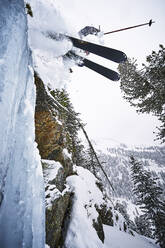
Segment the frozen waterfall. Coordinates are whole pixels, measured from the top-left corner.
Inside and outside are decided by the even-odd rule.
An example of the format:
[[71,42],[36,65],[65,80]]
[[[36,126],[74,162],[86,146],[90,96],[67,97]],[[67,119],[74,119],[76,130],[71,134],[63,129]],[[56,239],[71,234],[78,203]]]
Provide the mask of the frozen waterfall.
[[43,248],[45,245],[44,195],[44,188],[40,158],[35,141],[34,117],[35,99],[35,88],[33,80],[33,73],[31,55],[28,45],[27,32],[27,23],[23,0],[0,0],[0,118],[0,174],[0,247],[7,248]]

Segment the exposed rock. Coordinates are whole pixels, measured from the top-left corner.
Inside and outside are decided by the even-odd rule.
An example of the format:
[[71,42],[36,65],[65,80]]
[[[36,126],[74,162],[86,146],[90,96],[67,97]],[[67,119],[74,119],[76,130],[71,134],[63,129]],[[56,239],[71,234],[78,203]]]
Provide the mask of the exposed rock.
[[103,224],[107,225],[112,226],[114,225],[113,220],[113,215],[112,210],[105,205],[101,205],[101,207],[97,208],[99,207],[96,207],[97,211],[98,212],[100,217]]
[[37,95],[36,103],[35,116],[36,137],[36,141],[38,144],[38,148],[40,152],[41,157],[44,159],[50,159],[58,161],[60,161],[61,154],[64,147],[64,138],[62,126],[57,120],[57,112],[52,106],[52,99],[48,95],[46,91],[43,83],[40,78],[36,75],[35,76],[35,80]]
[[111,209],[107,207],[106,202],[105,203],[105,204],[98,207],[96,204],[95,207],[99,215],[98,216],[97,221],[95,220],[93,220],[93,226],[95,229],[98,235],[98,236],[103,243],[104,243],[104,239],[105,237],[103,228],[103,224],[111,226],[113,226],[114,222],[113,224],[113,214]]
[[64,190],[66,181],[64,180],[66,179],[65,175],[64,168],[60,168],[58,171],[58,173],[56,177],[51,181],[48,182],[51,184],[55,184],[58,190],[61,192]]
[[73,174],[73,165],[70,154],[67,151],[67,134],[64,127],[62,122],[58,120],[58,109],[54,103],[52,98],[46,90],[44,85],[41,79],[35,73],[35,80],[37,96],[36,100],[35,119],[36,142],[37,142],[39,151],[42,159],[42,163],[43,167],[45,180],[46,208],[46,243],[52,248],[57,248],[61,247],[61,243],[63,238],[64,226],[64,221],[69,210],[71,205],[70,202],[70,198],[71,194],[66,186],[66,177]]
[[[66,178],[64,169],[59,162],[56,162],[52,160],[42,160],[43,172],[44,172],[45,184],[52,185],[54,185],[61,193],[65,188]],[[50,178],[49,174],[52,174],[52,177]],[[47,188],[46,189],[47,191]]]
[[103,243],[104,243],[104,241],[105,237],[102,223],[101,216],[99,215],[97,219],[97,223],[94,219],[93,222],[93,227],[94,227],[96,231],[98,236]]
[[61,247],[60,244],[62,242],[63,236],[63,229],[64,223],[68,210],[70,207],[70,201],[71,193],[67,187],[66,189],[65,182],[66,184],[64,169],[60,163],[50,160],[42,160],[42,162],[44,170],[45,188],[46,202],[46,242],[50,247],[51,248]]
[[46,243],[52,248],[56,248],[60,247],[60,242],[62,238],[62,230],[65,214],[69,205],[70,197],[71,192],[66,192],[64,195],[59,197],[60,198],[55,199],[53,203],[52,204],[52,208],[50,209],[46,209]]
[[35,119],[36,117],[36,140],[38,144],[38,148],[40,152],[41,157],[44,159],[49,159],[59,161],[63,160],[62,159],[62,151],[64,147],[62,132],[62,126],[57,123],[52,115],[50,111],[39,111],[41,112],[36,112]]
[[48,94],[45,89],[45,87],[41,79],[35,73],[35,80],[37,96],[36,100],[35,119],[35,124],[36,140],[40,154],[42,159],[48,159],[58,161],[63,165],[65,173],[65,176],[71,175],[73,172],[71,159],[64,154],[64,149],[67,148],[67,140],[66,138],[67,134],[62,124],[58,119],[58,110],[55,108],[56,106],[52,99]]

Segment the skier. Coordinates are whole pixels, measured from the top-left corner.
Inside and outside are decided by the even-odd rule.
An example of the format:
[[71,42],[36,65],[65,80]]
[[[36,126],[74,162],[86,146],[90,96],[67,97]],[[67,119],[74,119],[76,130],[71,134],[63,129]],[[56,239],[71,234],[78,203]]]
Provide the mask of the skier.
[[100,30],[92,26],[87,26],[85,27],[78,32],[80,33],[78,33],[81,39],[83,36],[88,36],[86,35],[91,34],[97,35],[100,31]]

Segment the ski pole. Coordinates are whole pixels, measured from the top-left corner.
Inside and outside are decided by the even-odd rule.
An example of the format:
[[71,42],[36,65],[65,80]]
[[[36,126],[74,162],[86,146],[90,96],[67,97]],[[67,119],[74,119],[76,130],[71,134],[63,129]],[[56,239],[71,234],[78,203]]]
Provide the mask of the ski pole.
[[117,32],[123,31],[134,28],[140,27],[146,25],[152,26],[150,25],[153,25],[151,24],[156,22],[152,21],[152,19],[147,23],[145,23],[137,25],[124,28],[112,31],[104,33],[104,35],[105,35]]

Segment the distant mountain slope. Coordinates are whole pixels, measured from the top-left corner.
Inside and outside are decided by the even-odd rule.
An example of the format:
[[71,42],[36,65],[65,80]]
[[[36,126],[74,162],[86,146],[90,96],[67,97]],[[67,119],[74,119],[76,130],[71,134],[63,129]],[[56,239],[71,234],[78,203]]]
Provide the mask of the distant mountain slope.
[[[165,189],[165,146],[136,147],[129,147],[124,144],[120,144],[116,142],[112,142],[111,140],[103,140],[95,145],[95,147],[99,156],[100,160],[103,164],[104,168],[110,179],[114,187],[115,191],[115,196],[120,197],[134,201],[134,197],[132,194],[132,187],[133,185],[131,181],[130,174],[130,168],[129,159],[132,154],[137,160],[143,162],[144,168],[148,170],[152,173],[154,177],[159,177],[161,181],[159,181],[162,188]],[[103,178],[104,184],[107,185],[106,179]],[[165,191],[164,194],[165,197]]]

